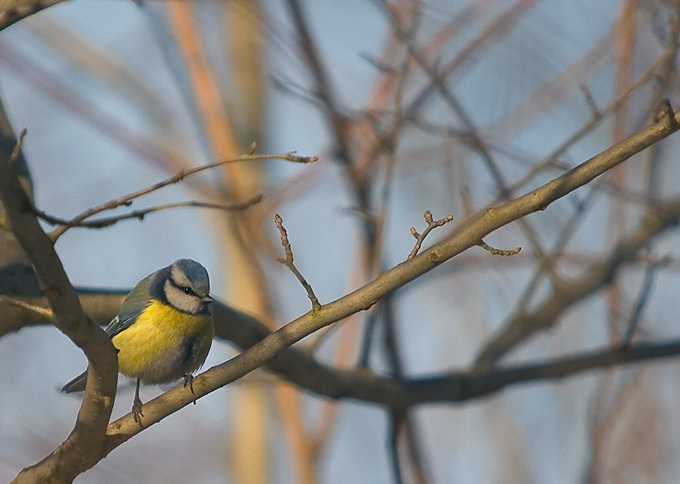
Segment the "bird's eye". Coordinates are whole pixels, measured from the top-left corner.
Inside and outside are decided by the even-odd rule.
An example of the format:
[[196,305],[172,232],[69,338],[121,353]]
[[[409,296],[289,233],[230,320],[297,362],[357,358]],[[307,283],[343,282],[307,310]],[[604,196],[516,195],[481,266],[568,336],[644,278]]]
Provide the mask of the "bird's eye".
[[189,287],[183,287],[182,290],[185,294],[189,295],[193,295],[194,293],[194,291]]

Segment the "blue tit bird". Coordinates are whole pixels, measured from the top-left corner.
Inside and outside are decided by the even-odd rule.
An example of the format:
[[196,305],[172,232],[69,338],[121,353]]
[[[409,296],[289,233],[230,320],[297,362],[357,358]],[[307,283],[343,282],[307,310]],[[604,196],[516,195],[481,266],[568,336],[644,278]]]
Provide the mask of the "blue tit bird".
[[[142,404],[139,394],[140,382],[152,384],[170,383],[183,377],[186,385],[191,385],[193,372],[200,368],[207,357],[214,335],[214,326],[208,304],[214,301],[209,295],[209,278],[206,269],[198,262],[188,259],[181,259],[168,266],[158,270],[140,281],[126,297],[118,315],[114,317],[105,329],[118,353],[118,369],[120,373],[136,379],[136,388],[132,412],[136,422],[141,422]],[[66,384],[61,390],[66,393],[84,391],[88,370]]]

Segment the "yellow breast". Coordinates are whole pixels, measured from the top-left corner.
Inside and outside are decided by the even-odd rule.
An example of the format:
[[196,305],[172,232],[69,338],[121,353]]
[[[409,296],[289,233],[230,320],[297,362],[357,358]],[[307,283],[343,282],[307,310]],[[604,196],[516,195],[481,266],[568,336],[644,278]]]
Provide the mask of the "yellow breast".
[[192,315],[181,312],[155,299],[137,319],[133,324],[113,337],[112,342],[119,351],[118,355],[119,371],[126,375],[138,378],[147,383],[161,383],[170,382],[196,370],[203,364],[210,348],[214,333],[212,318],[209,314],[201,315]]

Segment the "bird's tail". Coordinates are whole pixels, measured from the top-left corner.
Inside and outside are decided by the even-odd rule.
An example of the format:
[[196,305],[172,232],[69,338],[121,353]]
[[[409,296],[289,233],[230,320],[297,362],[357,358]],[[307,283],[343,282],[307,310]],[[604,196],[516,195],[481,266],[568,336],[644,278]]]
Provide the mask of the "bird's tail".
[[61,391],[65,393],[81,392],[85,390],[87,379],[87,370],[64,385]]

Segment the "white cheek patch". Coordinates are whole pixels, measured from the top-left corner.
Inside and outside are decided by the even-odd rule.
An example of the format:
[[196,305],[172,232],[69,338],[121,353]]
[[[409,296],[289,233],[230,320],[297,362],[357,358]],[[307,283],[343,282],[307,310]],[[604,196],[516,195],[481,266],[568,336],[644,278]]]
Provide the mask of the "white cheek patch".
[[196,314],[200,306],[200,301],[195,296],[186,294],[181,290],[172,284],[169,280],[164,283],[164,290],[167,301],[169,304],[179,310],[187,313]]
[[166,280],[164,284],[164,292],[166,297],[169,301],[176,300],[184,294],[169,280]]

